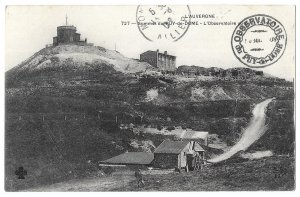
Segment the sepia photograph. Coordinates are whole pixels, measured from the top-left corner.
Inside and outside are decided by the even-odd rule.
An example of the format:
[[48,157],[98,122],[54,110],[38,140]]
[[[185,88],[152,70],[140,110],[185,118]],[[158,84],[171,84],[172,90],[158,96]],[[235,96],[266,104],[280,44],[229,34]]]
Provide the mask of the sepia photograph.
[[170,192],[195,191],[294,191],[296,187],[295,143],[296,23],[296,5],[196,5],[53,5],[25,5],[6,5],[5,10],[5,63],[4,152],[4,191],[9,192],[96,192],[145,191],[149,192],[166,191]]

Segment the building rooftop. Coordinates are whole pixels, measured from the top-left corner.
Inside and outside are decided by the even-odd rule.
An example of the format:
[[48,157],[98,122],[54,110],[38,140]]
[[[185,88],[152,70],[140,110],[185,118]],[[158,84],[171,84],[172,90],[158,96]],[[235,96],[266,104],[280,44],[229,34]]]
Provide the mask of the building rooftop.
[[154,157],[154,155],[153,153],[141,152],[128,152],[122,154],[106,160],[101,162],[101,163],[116,164],[130,164],[141,165],[145,165],[149,164],[153,161]]
[[56,28],[61,29],[72,29],[76,30],[76,27],[72,25],[66,25],[62,26],[59,26]]
[[147,51],[141,54],[143,54],[147,52],[155,52],[159,54],[172,57],[176,57],[176,56],[168,54],[167,51],[161,52],[159,52],[159,50],[154,51],[150,50]]
[[190,141],[177,141],[165,140],[155,149],[154,153],[170,153],[179,154],[186,146],[189,142]]
[[200,144],[196,143],[195,142],[194,150],[197,151],[205,151]]
[[[179,154],[191,141],[192,140],[174,141],[168,140],[164,140],[155,150],[154,153],[162,153]],[[193,149],[196,151],[205,151],[199,143],[195,142],[194,145]],[[189,147],[189,149],[191,148],[193,147]],[[193,145],[192,143],[191,145]]]

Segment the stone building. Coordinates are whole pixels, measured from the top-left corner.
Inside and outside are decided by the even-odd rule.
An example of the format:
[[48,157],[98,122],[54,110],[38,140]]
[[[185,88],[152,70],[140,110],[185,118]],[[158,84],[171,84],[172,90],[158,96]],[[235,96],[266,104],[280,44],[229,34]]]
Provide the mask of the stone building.
[[190,170],[197,170],[201,169],[201,164],[203,164],[205,160],[205,149],[202,148],[199,142],[194,141],[190,140],[174,141],[170,140],[165,140],[155,149],[154,153],[142,152],[127,152],[109,159],[100,162],[100,164],[107,165],[123,165],[129,166],[129,165],[138,167],[147,166],[152,166],[156,168],[174,168],[179,169],[184,168]]
[[190,169],[194,168],[196,164],[205,159],[204,155],[205,151],[198,142],[186,140],[181,141],[177,141],[165,140],[155,149],[154,154],[153,166],[159,168],[177,168],[179,169],[189,167]]
[[76,27],[72,25],[68,25],[67,16],[66,18],[66,25],[57,27],[57,36],[53,37],[53,46],[56,46],[62,44],[72,44],[83,45],[87,45],[87,39],[83,40],[80,40],[81,33],[77,33],[77,31]]
[[171,71],[176,70],[176,56],[171,55],[167,54],[167,51],[163,52],[165,53],[160,53],[159,50],[155,51],[150,51],[150,50],[140,54],[140,61],[142,61],[146,62],[160,70],[167,70]]

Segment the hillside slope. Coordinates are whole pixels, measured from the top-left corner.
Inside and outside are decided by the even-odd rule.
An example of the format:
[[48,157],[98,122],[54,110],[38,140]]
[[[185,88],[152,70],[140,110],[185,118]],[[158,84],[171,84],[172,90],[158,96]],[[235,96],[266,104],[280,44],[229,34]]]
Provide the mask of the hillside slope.
[[[268,112],[268,118],[269,129],[266,135],[272,137],[272,142],[267,137],[256,143],[253,147],[261,150],[270,149],[281,154],[292,153],[294,148],[293,106],[294,92],[292,83],[286,81],[261,77],[252,79],[222,79],[214,76],[207,80],[178,80],[181,76],[174,74],[159,76],[146,75],[143,71],[153,69],[149,64],[127,58],[115,51],[110,51],[100,47],[65,45],[45,48],[35,54],[30,58],[6,73],[6,106],[5,145],[6,189],[12,191],[56,182],[86,176],[95,172],[97,168],[91,167],[91,163],[96,165],[98,161],[106,159],[126,151],[138,151],[136,143],[146,141],[158,146],[167,136],[162,135],[140,134],[133,133],[130,128],[120,130],[120,126],[130,124],[156,128],[163,127],[183,126],[198,131],[204,130],[216,134],[229,145],[233,144],[249,121],[254,104],[264,99],[276,97]],[[29,170],[26,181],[20,182],[16,181],[14,172],[20,165]]]
[[62,45],[57,46],[47,47],[39,51],[29,58],[21,63],[17,66],[7,72],[6,75],[15,79],[19,76],[25,73],[28,74],[30,73],[54,70],[60,71],[65,70],[82,71],[87,70],[91,71],[99,69],[99,65],[106,65],[111,66],[114,70],[126,73],[132,73],[149,70],[153,69],[153,67],[147,63],[128,58],[116,51],[106,49],[101,47],[95,46]]

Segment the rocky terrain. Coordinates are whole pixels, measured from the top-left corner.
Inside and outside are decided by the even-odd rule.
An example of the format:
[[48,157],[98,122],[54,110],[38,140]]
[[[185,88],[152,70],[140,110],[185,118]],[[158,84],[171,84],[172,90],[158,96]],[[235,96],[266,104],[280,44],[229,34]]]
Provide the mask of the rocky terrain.
[[[251,111],[256,103],[268,98],[277,98],[268,107],[267,115],[268,129],[265,135],[250,147],[249,151],[270,150],[276,154],[294,154],[294,94],[293,83],[245,68],[231,69],[226,70],[214,68],[180,67],[174,72],[159,73],[149,64],[124,57],[122,54],[99,47],[89,46],[63,45],[55,47],[50,47],[43,49],[6,73],[6,131],[5,136],[6,158],[5,162],[6,174],[6,190],[19,190],[57,182],[89,176],[98,171],[97,162],[127,151],[146,150],[150,151],[168,137],[162,134],[133,133],[132,127],[140,126],[156,128],[181,126],[199,131],[204,130],[217,135],[218,139],[211,140],[211,142],[220,140],[230,146],[236,142],[251,117]],[[16,181],[14,172],[20,165],[29,171],[25,182]]]

